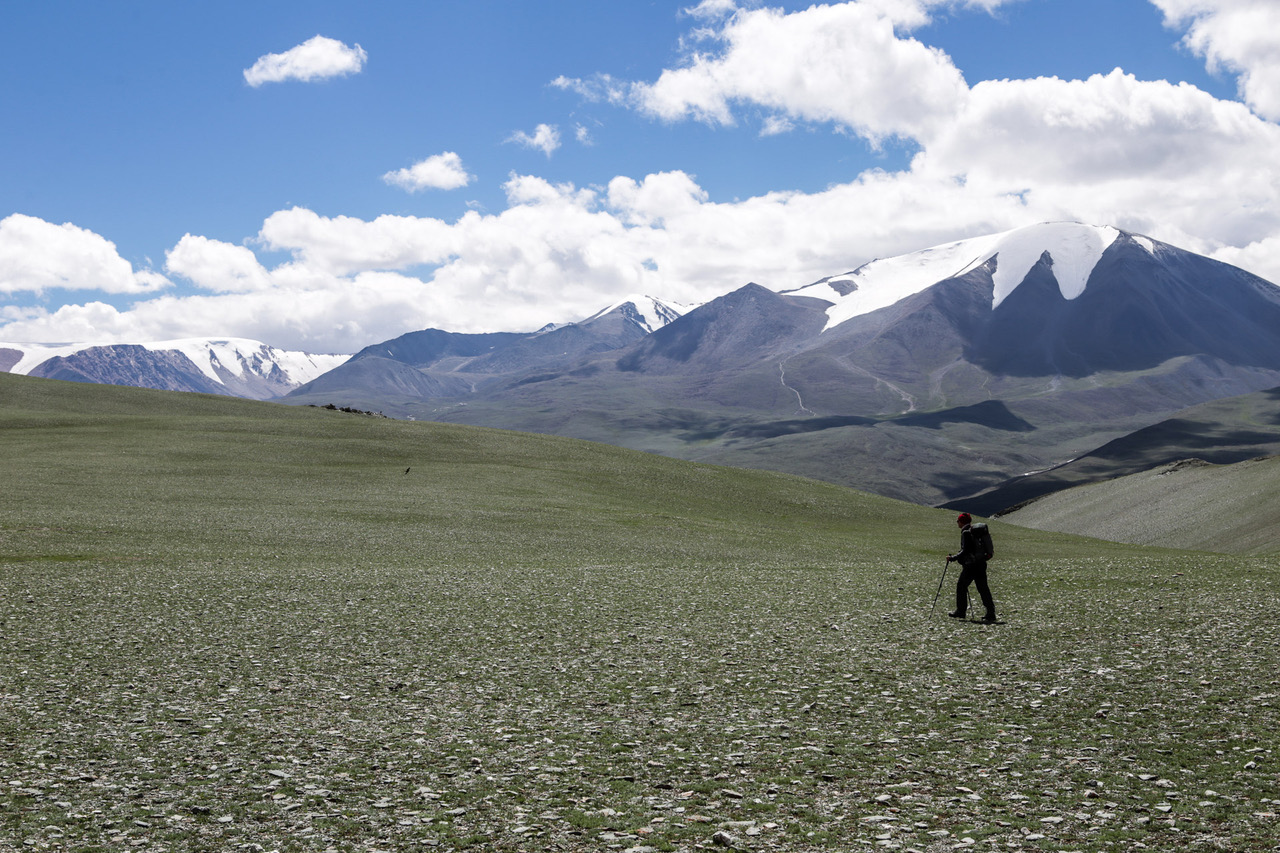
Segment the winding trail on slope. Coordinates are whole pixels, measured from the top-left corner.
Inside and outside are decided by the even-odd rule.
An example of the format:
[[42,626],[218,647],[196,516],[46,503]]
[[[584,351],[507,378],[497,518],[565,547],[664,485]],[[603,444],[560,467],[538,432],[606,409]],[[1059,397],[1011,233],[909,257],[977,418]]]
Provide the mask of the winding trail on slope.
[[783,387],[795,394],[797,400],[800,413],[806,413],[811,416],[816,416],[816,412],[809,409],[805,406],[801,395],[799,391],[786,383],[784,361],[780,361],[778,364],[780,375],[780,381]]

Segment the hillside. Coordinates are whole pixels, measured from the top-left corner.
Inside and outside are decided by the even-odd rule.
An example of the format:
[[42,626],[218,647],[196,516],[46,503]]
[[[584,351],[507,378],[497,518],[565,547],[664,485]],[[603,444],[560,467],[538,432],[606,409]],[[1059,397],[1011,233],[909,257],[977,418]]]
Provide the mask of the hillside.
[[1189,458],[1196,458],[1217,464],[1227,464],[1280,453],[1280,388],[1213,401],[1178,412],[1176,416],[1133,431],[1049,469],[1014,478],[978,496],[949,504],[953,508],[962,507],[987,515],[1003,513],[1042,496],[1071,487],[1138,473]]
[[[234,548],[307,553],[307,559],[327,563],[404,552],[435,565],[513,560],[535,563],[562,561],[567,553],[583,561],[667,562],[693,558],[840,561],[850,537],[875,528],[884,560],[891,550],[937,551],[939,529],[950,540],[951,514],[785,475],[699,465],[577,440],[464,426],[407,422],[309,407],[296,407],[211,396],[52,381],[0,374],[0,440],[4,441],[6,490],[22,500],[9,509],[10,524],[76,523],[83,514],[111,532],[79,541],[89,560],[118,547],[128,552],[154,547],[175,555],[231,547],[219,532],[237,530]],[[379,518],[381,533],[374,542],[356,531],[372,517]],[[215,529],[206,516],[208,501],[216,505],[221,520]]]
[[1238,554],[1280,553],[1280,455],[1226,465],[1215,465],[1193,458],[1146,471],[1050,494],[1001,517],[1002,521],[1037,529],[1082,534],[1118,542]]

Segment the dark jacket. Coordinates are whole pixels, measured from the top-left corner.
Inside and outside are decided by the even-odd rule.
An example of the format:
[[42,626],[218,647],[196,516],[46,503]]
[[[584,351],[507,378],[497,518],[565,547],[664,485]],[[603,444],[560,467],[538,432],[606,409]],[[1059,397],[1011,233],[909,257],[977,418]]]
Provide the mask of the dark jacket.
[[961,531],[961,549],[951,558],[966,568],[973,566],[986,566],[986,559],[985,552],[981,549],[977,536],[973,533],[971,525],[966,525]]

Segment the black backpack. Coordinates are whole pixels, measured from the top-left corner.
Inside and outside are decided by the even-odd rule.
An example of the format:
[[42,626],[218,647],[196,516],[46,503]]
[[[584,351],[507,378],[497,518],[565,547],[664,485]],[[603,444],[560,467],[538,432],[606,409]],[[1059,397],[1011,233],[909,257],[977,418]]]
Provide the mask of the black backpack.
[[970,530],[975,539],[978,549],[984,560],[989,560],[993,558],[994,554],[994,550],[993,541],[987,524],[979,522],[970,525]]

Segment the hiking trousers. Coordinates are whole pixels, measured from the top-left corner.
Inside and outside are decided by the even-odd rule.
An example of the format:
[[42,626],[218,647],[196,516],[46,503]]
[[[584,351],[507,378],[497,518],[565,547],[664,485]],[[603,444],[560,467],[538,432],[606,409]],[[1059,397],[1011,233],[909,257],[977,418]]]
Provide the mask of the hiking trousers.
[[987,618],[995,619],[996,614],[994,601],[990,591],[987,578],[987,566],[985,561],[979,561],[963,567],[957,581],[956,594],[956,613],[963,617],[966,613],[968,602],[967,590],[971,582],[975,585],[986,611]]

